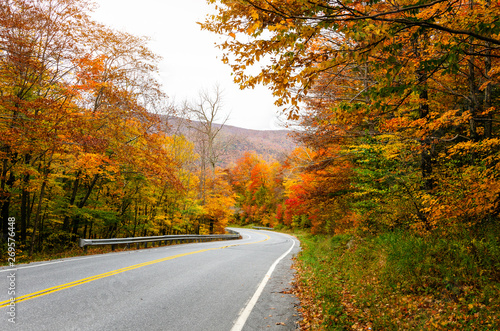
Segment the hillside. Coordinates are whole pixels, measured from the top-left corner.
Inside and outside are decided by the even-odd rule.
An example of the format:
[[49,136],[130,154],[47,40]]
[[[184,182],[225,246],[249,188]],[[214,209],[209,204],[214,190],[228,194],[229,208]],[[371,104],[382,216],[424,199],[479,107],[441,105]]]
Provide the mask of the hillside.
[[287,156],[295,147],[295,143],[289,136],[289,131],[285,130],[268,130],[264,131],[258,130],[252,130],[228,126],[224,126],[221,132],[221,139],[228,139],[230,142],[227,151],[226,159],[224,163],[227,164],[234,162],[242,156],[246,151],[254,151],[267,159],[273,158],[277,160],[280,160]]
[[[224,125],[218,136],[218,142],[225,146],[224,148],[225,152],[219,165],[224,168],[237,160],[247,152],[255,151],[266,159],[272,159],[281,160],[293,150],[296,146],[295,142],[289,135],[290,131],[286,130],[256,130],[246,129],[228,125]],[[169,117],[167,120],[172,133],[182,134],[192,141],[196,143],[195,134],[195,130],[191,128],[198,123],[195,121],[189,121],[176,117]],[[221,127],[217,123],[214,127]]]

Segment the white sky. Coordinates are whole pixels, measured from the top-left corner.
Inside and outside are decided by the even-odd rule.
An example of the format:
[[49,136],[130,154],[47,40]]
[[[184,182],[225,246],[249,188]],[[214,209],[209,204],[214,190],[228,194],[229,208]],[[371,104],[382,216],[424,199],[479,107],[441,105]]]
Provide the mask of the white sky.
[[179,104],[184,100],[194,100],[202,89],[210,90],[217,83],[224,91],[223,98],[225,115],[230,112],[230,117],[227,124],[245,128],[258,130],[281,129],[278,125],[277,117],[279,110],[275,105],[271,92],[265,87],[259,86],[252,90],[242,90],[233,82],[230,67],[221,62],[222,52],[214,44],[219,37],[206,31],[202,31],[196,22],[202,22],[207,14],[212,8],[203,0],[94,0],[99,6],[94,15],[94,19],[113,28],[141,36],[151,37],[150,50],[163,57],[160,67],[161,80],[167,95]]

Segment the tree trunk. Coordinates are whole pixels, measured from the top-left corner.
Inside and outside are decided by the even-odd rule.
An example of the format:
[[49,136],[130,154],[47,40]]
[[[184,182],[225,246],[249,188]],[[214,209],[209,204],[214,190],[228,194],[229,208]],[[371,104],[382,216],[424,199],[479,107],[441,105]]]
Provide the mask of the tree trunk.
[[[485,76],[486,80],[491,80],[491,77],[489,76],[489,72],[492,68],[491,53],[491,43],[487,43],[487,50],[485,60]],[[484,124],[484,139],[488,139],[492,138],[492,128],[493,124],[492,122],[493,118],[491,114],[487,114]],[[492,106],[491,96],[492,92],[492,85],[490,81],[486,86],[484,92],[484,109],[487,110],[491,108]],[[490,4],[488,1],[488,7]]]
[[136,230],[137,224],[138,214],[138,210],[137,199],[135,202],[135,208],[134,225],[132,235],[132,237],[135,237]]
[[[22,242],[26,242],[27,230],[27,224],[29,223],[28,218],[30,214],[29,211],[30,203],[30,196],[29,191],[25,190],[27,189],[25,188],[22,189],[21,200],[21,210],[20,231],[20,241]],[[25,174],[25,178],[30,176],[26,175]]]
[[[470,135],[472,141],[478,141],[477,127],[476,123],[476,119],[478,111],[477,89],[475,78],[475,73],[474,62],[471,57],[468,62],[469,71],[468,75],[469,83],[469,110],[471,117],[469,121],[469,125]],[[472,46],[471,45],[470,50],[472,53],[474,50]]]
[[[47,215],[48,204],[45,205],[45,210],[42,217],[41,216],[41,221],[39,233],[38,242],[38,251],[42,251],[45,234],[44,233],[44,228],[45,222]],[[49,194],[50,196],[50,191]]]
[[[470,55],[468,62],[468,66],[469,96],[469,110],[471,117],[469,121],[469,125],[470,135],[471,140],[475,142],[479,140],[477,132],[477,115],[479,111],[479,103],[477,95],[478,90],[476,82],[475,65],[474,56]],[[468,39],[470,40],[469,53],[474,54],[475,49],[474,48],[473,41],[472,37]],[[472,9],[474,5],[474,1],[470,1],[470,8]],[[474,154],[473,157],[474,160]]]
[[[83,208],[89,197],[99,178],[99,174],[95,174],[92,181],[89,186],[85,196],[81,199],[77,207],[80,209]],[[73,218],[73,225],[72,234],[77,236],[80,219],[80,217],[79,216]]]
[[[421,172],[422,178],[424,182],[424,188],[429,191],[434,187],[432,176],[433,169],[432,165],[433,151],[432,153],[433,148],[431,140],[428,138],[424,138],[421,143]],[[429,114],[428,96],[428,92],[427,87],[425,87],[420,93],[420,100],[422,100],[419,107],[419,115],[421,119],[427,118]],[[419,72],[419,84],[423,84],[425,86],[425,81],[424,73]]]
[[[73,187],[72,192],[69,203],[69,207],[73,206],[75,202],[79,186],[80,181],[81,171],[77,171],[76,177],[73,183]],[[70,216],[66,215],[64,219],[63,227],[63,231],[69,231],[70,229]]]
[[89,239],[94,239],[93,236],[92,230],[93,228],[93,221],[90,222],[89,235]]
[[47,182],[47,178],[44,178],[40,191],[39,199],[33,227],[33,233],[31,239],[31,244],[29,256],[31,257],[33,255],[35,243],[36,242],[35,240],[38,224],[40,220],[41,211],[42,207],[43,199]]
[[[29,210],[30,194],[28,190],[29,180],[30,182],[30,175],[26,173],[23,177],[22,191],[21,196],[21,208],[20,231],[20,239],[22,242],[26,242],[26,237],[27,227],[29,223],[29,218],[30,214]],[[24,157],[24,164],[29,166],[31,159],[31,155],[27,153]]]
[[[0,214],[2,219],[2,234],[1,238],[3,242],[7,241],[8,235],[8,219],[11,215],[10,214],[10,210],[11,194],[5,191],[7,187],[12,187],[15,181],[15,177],[11,171],[7,180],[2,179],[2,198],[3,200]],[[7,172],[5,167],[5,175],[1,178],[6,178],[6,174]]]
[[88,221],[86,219],[85,222],[84,229],[82,237],[85,238],[86,238],[87,229],[88,225]]

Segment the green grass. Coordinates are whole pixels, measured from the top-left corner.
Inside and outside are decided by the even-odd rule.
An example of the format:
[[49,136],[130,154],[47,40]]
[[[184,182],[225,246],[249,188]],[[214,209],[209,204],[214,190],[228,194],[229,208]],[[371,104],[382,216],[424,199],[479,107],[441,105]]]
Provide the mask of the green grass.
[[316,330],[466,330],[500,330],[500,246],[498,231],[491,229],[479,236],[472,236],[466,233],[447,237],[436,235],[422,237],[405,232],[394,232],[363,238],[347,235],[327,236],[299,235],[303,249],[297,260],[299,294],[304,303],[304,327]]

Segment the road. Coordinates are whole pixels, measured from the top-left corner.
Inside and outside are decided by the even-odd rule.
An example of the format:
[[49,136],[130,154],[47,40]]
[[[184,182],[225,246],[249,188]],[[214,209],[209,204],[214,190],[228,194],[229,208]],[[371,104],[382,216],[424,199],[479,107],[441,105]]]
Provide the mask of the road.
[[[239,240],[186,244],[71,258],[23,265],[17,265],[15,269],[5,267],[0,269],[0,330],[158,330],[187,331],[294,330],[297,319],[295,308],[297,302],[293,295],[287,293],[293,275],[290,258],[300,250],[298,240],[285,234],[257,230],[237,229],[244,238]],[[10,305],[9,289],[14,289],[17,300],[14,306]]]

